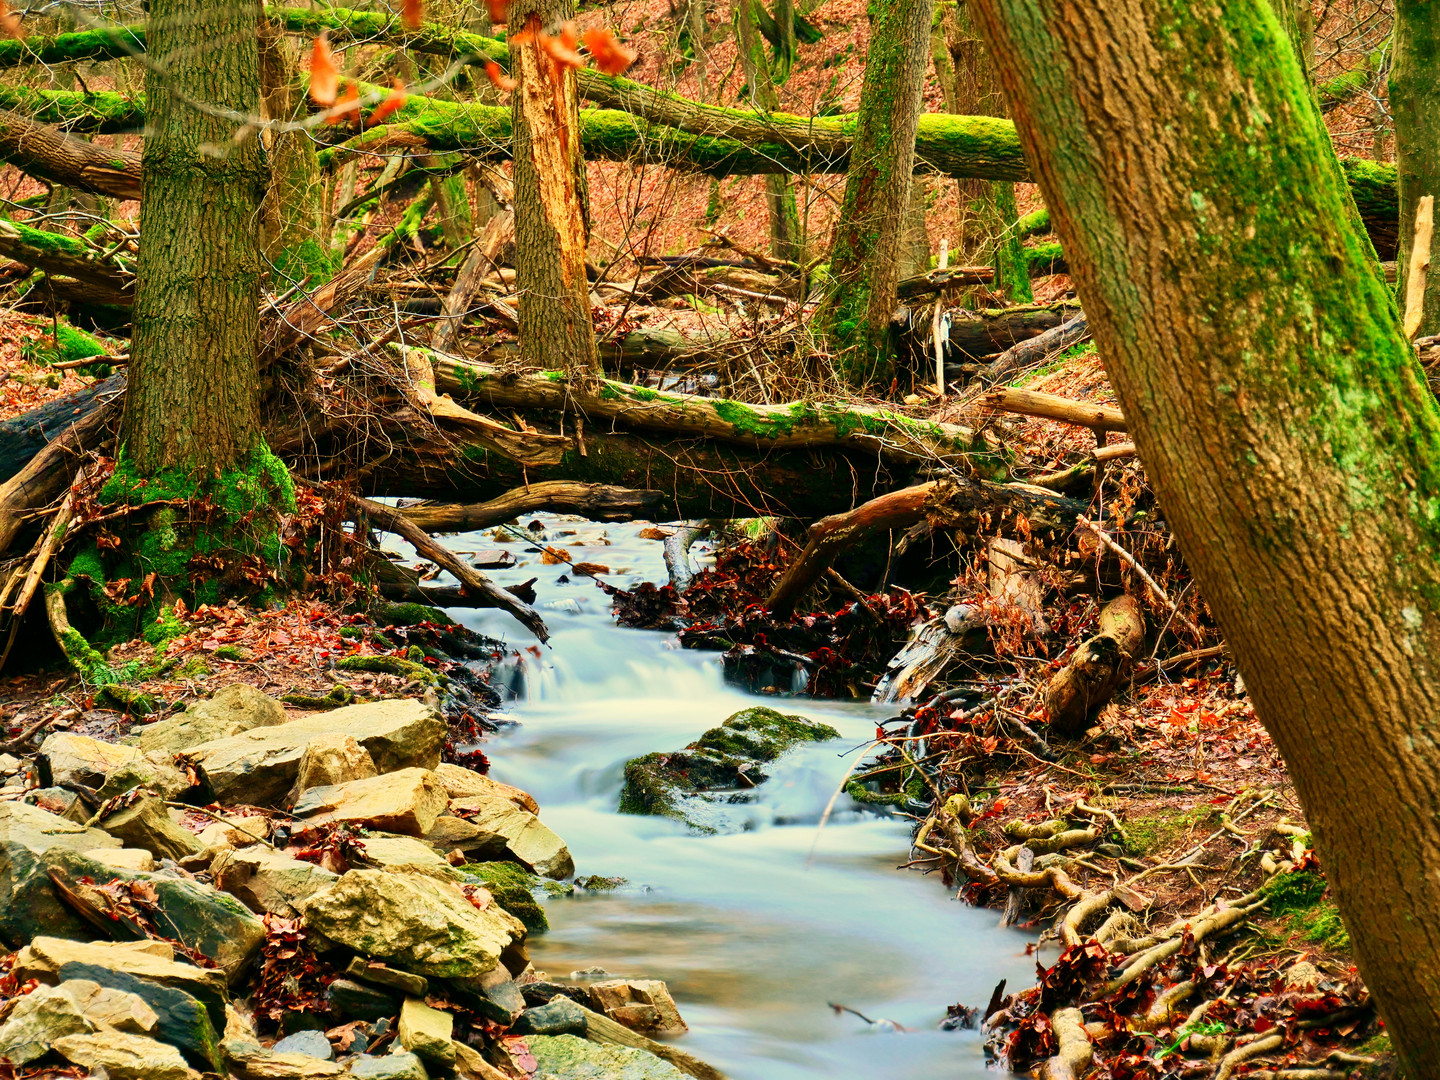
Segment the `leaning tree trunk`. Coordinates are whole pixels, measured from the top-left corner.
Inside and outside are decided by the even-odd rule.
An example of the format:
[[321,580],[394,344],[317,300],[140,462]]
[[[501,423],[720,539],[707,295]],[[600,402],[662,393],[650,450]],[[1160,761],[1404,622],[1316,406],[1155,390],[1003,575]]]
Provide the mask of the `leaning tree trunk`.
[[[1393,58],[1389,84],[1389,99],[1394,118],[1398,169],[1398,192],[1400,216],[1398,265],[1400,297],[1406,294],[1417,204],[1423,195],[1440,196],[1440,12],[1435,3],[1424,0],[1397,0]],[[1420,334],[1429,336],[1440,332],[1440,271],[1433,269],[1427,275]]]
[[[515,0],[509,6],[510,68],[518,84],[512,95],[517,280],[521,358],[546,369],[599,370],[585,266],[589,224],[585,207],[585,165],[582,151],[575,69],[558,64],[540,44],[538,35],[556,30],[552,23],[574,14],[569,0]],[[524,45],[513,41],[522,31],[532,35]]]
[[258,116],[260,102],[256,27],[261,14],[258,0],[150,0],[146,97],[150,105],[143,159],[140,246],[129,384],[122,431],[123,451],[134,470],[144,476],[175,467],[213,475],[239,463],[259,442],[257,352],[260,262],[255,225],[268,178],[264,150],[254,132],[236,137],[241,124],[212,110]]
[[[772,64],[757,18],[760,0],[737,0],[735,11],[736,34],[740,60],[754,105],[761,114],[775,112],[779,106],[778,88],[788,77],[795,47],[794,8],[792,0],[777,0],[773,17],[779,42],[776,48],[777,62]],[[793,261],[800,260],[800,225],[794,192],[787,174],[773,173],[763,178],[770,224],[771,251],[778,258]]]
[[1363,973],[1411,1076],[1433,1076],[1440,1048],[1440,760],[1434,736],[1440,715],[1440,412],[1400,327],[1385,286],[1369,271],[1366,239],[1344,224],[1346,191],[1331,166],[1329,139],[1295,56],[1267,0],[1196,6],[1182,0],[974,0],[973,7],[997,63],[1029,158],[1056,224],[1109,374],[1168,520],[1241,669],[1258,715],[1272,734],[1295,779]]
[[861,99],[843,202],[835,228],[831,269],[834,282],[826,317],[839,357],[841,370],[853,384],[890,381],[893,349],[891,322],[898,302],[899,258],[912,181],[916,140],[934,0],[884,0],[871,6],[871,27]]

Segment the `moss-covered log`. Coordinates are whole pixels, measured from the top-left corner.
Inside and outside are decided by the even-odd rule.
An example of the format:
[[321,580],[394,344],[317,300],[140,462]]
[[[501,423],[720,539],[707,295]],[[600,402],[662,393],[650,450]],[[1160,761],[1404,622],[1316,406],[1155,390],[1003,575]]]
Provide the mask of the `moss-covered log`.
[[133,300],[133,278],[127,270],[101,259],[101,253],[94,250],[78,238],[36,229],[0,217],[0,257],[7,257],[42,270],[53,278],[74,281],[94,302],[127,307]]
[[52,183],[122,199],[137,199],[140,194],[140,154],[116,148],[105,149],[85,140],[69,136],[54,126],[43,124],[13,111],[0,109],[0,159],[10,163],[33,176]]

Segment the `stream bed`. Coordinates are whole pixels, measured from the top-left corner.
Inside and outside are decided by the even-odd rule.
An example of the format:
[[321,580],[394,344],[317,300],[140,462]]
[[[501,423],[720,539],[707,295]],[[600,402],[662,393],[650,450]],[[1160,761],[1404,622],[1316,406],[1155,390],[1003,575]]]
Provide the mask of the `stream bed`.
[[[515,666],[496,673],[513,679],[506,716],[520,722],[484,744],[493,776],[534,793],[547,824],[567,840],[580,876],[623,877],[627,887],[546,901],[551,932],[531,938],[533,965],[556,979],[594,966],[616,975],[666,980],[690,1029],[681,1045],[739,1080],[966,1078],[986,1072],[978,1033],[938,1031],[948,1003],[983,1006],[999,978],[1024,987],[1033,977],[1035,961],[1024,954],[1030,935],[998,929],[996,913],[963,906],[937,879],[895,869],[908,858],[909,822],[860,810],[844,795],[823,831],[816,826],[840,779],[891,707],[745,694],[723,684],[718,654],[681,650],[672,635],[617,627],[607,597],[593,582],[562,565],[543,565],[534,545],[485,531],[444,538],[460,554],[503,547],[518,558],[514,568],[487,572],[503,585],[536,577],[537,603],[553,635],[543,649],[507,616],[493,611],[453,609],[448,614],[480,633],[505,640],[519,656]],[[782,759],[750,808],[747,830],[724,836],[696,836],[669,819],[621,815],[616,811],[625,761],[648,752],[678,749],[739,710],[758,703],[822,721],[842,731],[842,740],[803,746]],[[646,523],[601,524],[537,514],[548,542],[573,558],[611,567],[607,582],[623,587],[666,578],[661,542],[640,537]],[[834,1015],[830,1001],[903,1025],[905,1032],[872,1029],[852,1014]]]

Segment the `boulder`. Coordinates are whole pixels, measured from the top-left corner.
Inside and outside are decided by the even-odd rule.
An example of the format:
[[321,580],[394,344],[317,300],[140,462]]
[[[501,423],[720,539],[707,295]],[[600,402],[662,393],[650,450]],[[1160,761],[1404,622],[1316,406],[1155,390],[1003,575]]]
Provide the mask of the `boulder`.
[[575,1002],[564,996],[557,996],[547,1004],[527,1009],[510,1028],[512,1034],[527,1035],[574,1035],[582,1038],[586,1035],[587,1023],[585,1011]]
[[121,841],[100,830],[92,829],[23,802],[0,803],[0,941],[11,948],[18,948],[37,935],[90,937],[91,926],[57,895],[47,872],[52,862],[51,853],[66,850],[78,852],[121,847]]
[[525,1041],[538,1066],[533,1080],[661,1080],[686,1080],[686,1075],[673,1065],[644,1050],[614,1045],[595,1043],[568,1034],[555,1036],[529,1036]]
[[497,1023],[507,1027],[513,1023],[525,1009],[523,994],[519,986],[513,980],[504,966],[498,966],[465,988],[475,995],[474,1007],[479,1014]]
[[198,1080],[198,1073],[190,1068],[177,1049],[151,1038],[114,1031],[104,1031],[91,1034],[75,1034],[56,1039],[53,1047],[61,1056],[97,1075],[105,1075],[111,1080]]
[[231,1075],[237,1075],[245,1080],[312,1080],[345,1075],[345,1069],[336,1063],[304,1053],[275,1052],[251,1043],[227,1041],[224,1047],[225,1054],[232,1066]]
[[458,871],[466,879],[483,885],[500,905],[521,921],[531,933],[543,932],[550,928],[544,910],[536,898],[536,892],[544,888],[545,883],[515,862],[481,862],[467,864]]
[[[206,1071],[223,1072],[223,1059],[211,1011],[200,999],[182,989],[123,971],[90,963],[70,961],[59,966],[58,977],[64,986],[83,981],[142,1001],[156,1018],[154,1027],[143,1032],[180,1049],[193,1066]],[[227,1023],[224,1001],[208,995],[222,1025]]]
[[127,847],[142,849],[161,859],[179,860],[205,851],[206,847],[199,837],[172,820],[160,798],[141,793],[138,797],[96,819],[95,825],[123,842]]
[[744,794],[769,778],[765,767],[802,742],[831,740],[840,736],[836,729],[801,716],[783,714],[765,707],[753,707],[738,712],[678,752],[649,754],[626,763],[619,812],[662,816],[686,823],[693,832],[709,834],[742,829],[745,821],[727,809],[754,797]]
[[187,774],[175,767],[164,755],[156,754],[134,759],[122,764],[109,773],[96,795],[102,802],[137,787],[144,787],[166,800],[174,800],[192,788],[193,784]]
[[438,871],[441,876],[457,878],[461,877],[430,843],[407,836],[392,836],[370,834],[363,839],[365,860],[385,869],[409,868]]
[[503,1073],[484,1059],[480,1052],[466,1043],[457,1040],[454,1045],[456,1056],[455,1069],[458,1080],[510,1080],[508,1074]]
[[235,684],[219,690],[212,698],[191,704],[183,713],[147,726],[139,731],[139,747],[146,753],[153,752],[169,756],[207,742],[237,735],[252,729],[283,724],[287,719],[283,704],[245,684]]
[[81,853],[106,866],[129,871],[142,872],[152,872],[156,867],[155,857],[148,851],[143,849],[123,848],[100,848],[87,850]]
[[309,789],[336,785],[377,776],[378,770],[371,756],[351,734],[327,734],[314,737],[305,745],[291,802]]
[[427,834],[449,802],[435,772],[420,768],[406,768],[398,771],[331,786],[311,789],[303,793],[291,809],[295,816],[314,822],[333,822],[419,837]]
[[275,1054],[288,1053],[305,1054],[323,1060],[331,1060],[335,1056],[329,1040],[322,1031],[307,1030],[294,1033],[276,1042],[271,1049]]
[[639,980],[611,979],[592,984],[588,989],[592,1008],[633,1030],[649,1035],[681,1034],[688,1030],[665,983],[659,980]]
[[435,769],[450,798],[465,798],[475,796],[482,796],[502,798],[531,813],[538,815],[540,810],[536,800],[527,792],[456,764],[444,762]]
[[124,990],[102,985],[99,981],[71,976],[62,976],[63,980],[55,989],[69,994],[76,1002],[85,1018],[98,1028],[110,1028],[131,1034],[148,1035],[155,1031],[159,1016],[141,996]]
[[471,979],[496,967],[503,952],[524,935],[524,925],[495,904],[482,911],[475,907],[457,886],[419,875],[355,869],[342,876],[337,884],[297,904],[308,927],[355,952],[393,964],[415,974],[446,978]]
[[211,879],[219,889],[236,897],[252,911],[261,914],[268,913],[287,918],[296,918],[298,902],[335,883],[339,876],[316,864],[296,859],[276,850],[256,844],[242,849],[224,849],[216,854],[210,866]]
[[256,728],[230,737],[202,743],[187,751],[202,767],[217,801],[273,806],[285,797],[296,781],[304,749],[312,738],[322,735],[351,735],[370,755],[381,773],[412,767],[430,769],[436,766],[449,729],[433,707],[413,699],[392,699],[345,707],[272,727]]
[[341,1021],[363,1020],[368,1022],[396,1016],[399,1008],[400,998],[374,987],[365,985],[354,980],[341,978],[333,980],[328,987],[327,995],[332,1008]]
[[99,788],[110,773],[122,765],[142,759],[142,751],[136,748],[109,743],[85,736],[64,732],[53,732],[43,741],[36,762],[43,786],[77,784],[92,788]]
[[259,843],[260,839],[269,839],[270,823],[263,815],[219,815],[224,820],[214,821],[199,833],[199,838],[207,849],[220,848],[242,848]]
[[477,842],[474,849],[496,854],[506,854],[541,876],[559,879],[571,876],[574,872],[573,860],[564,842],[534,814],[519,808],[507,800],[488,796],[472,796],[450,801],[451,813],[462,817],[489,839]]
[[397,1036],[401,1045],[421,1059],[426,1064],[448,1069],[454,1066],[455,1052],[452,1044],[454,1018],[450,1013],[430,1007],[423,1001],[416,998],[407,998],[402,1007],[398,1023]]
[[368,961],[360,957],[352,957],[346,969],[346,974],[353,978],[376,985],[409,997],[424,998],[429,992],[429,981],[424,977],[389,967],[384,964]]
[[350,1064],[350,1076],[366,1080],[429,1080],[429,1076],[419,1057],[412,1053],[405,1052],[376,1056],[362,1055]]
[[45,1055],[57,1039],[65,1036],[93,1032],[95,1026],[69,991],[60,987],[42,986],[19,998],[9,1016],[0,1028],[0,1060],[16,1065],[26,1064]]

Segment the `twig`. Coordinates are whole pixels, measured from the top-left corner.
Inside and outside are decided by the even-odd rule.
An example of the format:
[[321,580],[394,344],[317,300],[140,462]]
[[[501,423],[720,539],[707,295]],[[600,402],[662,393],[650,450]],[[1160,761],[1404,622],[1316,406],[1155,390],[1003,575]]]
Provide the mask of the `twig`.
[[184,811],[197,813],[210,818],[274,850],[279,850],[272,842],[236,825],[231,821],[205,808],[172,801],[165,801],[166,806]]
[[1199,638],[1203,637],[1202,631],[1192,622],[1182,614],[1163,589],[1138,562],[1135,557],[1114,540],[1107,532],[1081,515],[1077,520],[1077,524],[1090,530],[1104,545],[1110,549],[1124,562],[1131,567],[1156,597],[1164,603],[1178,621]]
[[73,709],[59,711],[43,718],[31,725],[14,738],[0,744],[0,752],[25,752],[30,749],[28,742],[36,733],[63,717],[67,718],[79,715],[78,711]]

